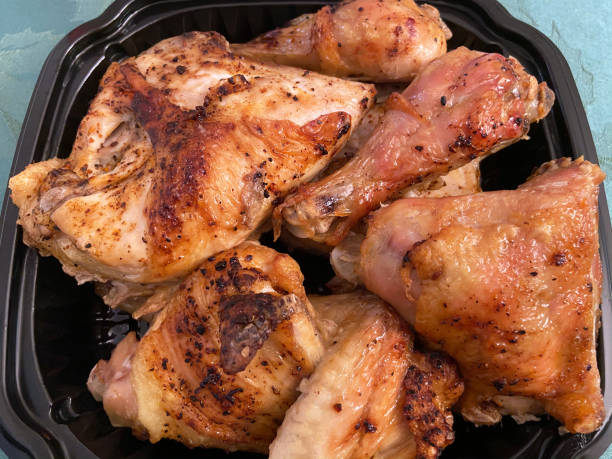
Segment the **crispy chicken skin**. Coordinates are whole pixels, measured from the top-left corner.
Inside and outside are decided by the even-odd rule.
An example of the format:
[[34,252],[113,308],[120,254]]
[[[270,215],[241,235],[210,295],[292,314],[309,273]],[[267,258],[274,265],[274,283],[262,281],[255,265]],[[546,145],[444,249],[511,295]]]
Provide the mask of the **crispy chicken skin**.
[[430,63],[402,94],[393,94],[386,102],[387,111],[367,142],[353,158],[340,169],[318,181],[303,185],[296,193],[289,196],[275,211],[276,233],[280,232],[281,222],[296,236],[313,239],[333,246],[338,244],[362,217],[401,190],[411,185],[440,176],[474,159],[494,152],[525,137],[531,123],[540,119],[548,113],[555,97],[544,83],[538,84],[535,78],[527,73],[517,60],[497,54],[473,51],[460,47]]
[[19,223],[23,226],[25,243],[60,259],[65,271],[81,282],[92,280],[110,283],[105,300],[113,306],[129,296],[130,289],[148,291],[146,284],[174,281],[185,276],[209,256],[243,242],[271,212],[272,205],[297,185],[314,177],[342,146],[373,100],[374,87],[271,64],[262,64],[232,54],[225,39],[214,32],[202,33],[195,32],[164,40],[138,56],[111,65],[100,83],[100,88],[78,130],[71,155],[66,159],[55,159],[31,165],[10,180],[11,197],[20,210]]
[[463,387],[455,364],[446,357],[436,353],[424,354],[413,349],[413,336],[405,323],[379,298],[362,290],[347,294],[310,298],[316,311],[320,330],[326,347],[326,353],[312,375],[299,385],[300,397],[289,409],[274,441],[270,447],[270,459],[312,459],[373,458],[382,459],[435,458],[455,437],[452,429],[453,417],[450,408],[462,394]]
[[245,44],[232,45],[232,51],[252,58],[305,68],[337,76],[378,82],[409,81],[428,63],[446,52],[446,40],[451,37],[450,31],[441,19],[438,10],[428,4],[418,5],[412,0],[353,0],[325,7],[313,14],[306,14],[292,20],[286,27],[269,31]]
[[402,199],[376,212],[370,220],[366,239],[361,245],[360,275],[367,288],[391,303],[435,349],[443,350],[456,360],[465,379],[466,389],[458,408],[465,417],[479,425],[499,422],[502,414],[517,414],[524,419],[530,413],[546,412],[560,420],[571,433],[590,433],[601,425],[604,413],[596,355],[596,338],[599,326],[599,309],[602,275],[598,250],[597,189],[605,176],[598,167],[580,159],[563,158],[546,164],[518,190],[489,192],[465,196],[434,199]]
[[[88,387],[97,400],[102,400],[113,425],[131,427],[136,435],[154,443],[164,438],[177,440],[191,447],[216,447],[228,450],[246,450],[265,453],[287,409],[298,396],[297,387],[300,380],[310,374],[323,353],[323,345],[315,326],[314,313],[302,286],[303,278],[298,266],[291,258],[253,242],[245,242],[234,249],[223,252],[205,262],[170,295],[166,294],[163,304],[145,304],[143,313],[158,312],[148,331],[139,342],[132,332],[117,346],[109,362],[101,360],[90,373]],[[160,297],[151,298],[150,303],[160,302]]]

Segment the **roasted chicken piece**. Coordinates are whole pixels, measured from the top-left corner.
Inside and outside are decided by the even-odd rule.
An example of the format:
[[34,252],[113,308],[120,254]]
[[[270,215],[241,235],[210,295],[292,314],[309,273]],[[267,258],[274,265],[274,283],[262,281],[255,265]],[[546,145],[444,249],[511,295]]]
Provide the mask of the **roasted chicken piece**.
[[[376,102],[363,116],[359,124],[355,126],[348,140],[344,146],[332,159],[328,165],[314,180],[319,180],[344,166],[366,143],[372,135],[385,114],[385,103],[389,96],[402,88],[400,84],[376,84]],[[400,191],[398,196],[409,197],[425,196],[430,197],[439,197],[449,195],[467,194],[480,191],[480,174],[479,165],[482,158],[478,158],[457,169],[453,169],[443,176],[420,182]]]
[[[424,197],[431,198],[435,197],[458,196],[482,192],[480,184],[480,170],[479,166],[480,160],[476,159],[457,169],[452,170],[446,175],[430,181],[420,183],[400,192],[399,197]],[[353,287],[362,284],[360,276],[360,247],[365,237],[365,233],[351,231],[342,241],[331,250],[330,257],[330,262],[344,289]]]
[[412,0],[352,0],[324,7],[314,14],[305,14],[294,19],[286,27],[269,31],[245,44],[231,45],[234,52],[256,59],[300,67],[332,75],[379,82],[410,81],[428,63],[446,52],[446,40],[451,38],[451,32],[441,19],[437,9],[427,4],[418,5]]
[[232,54],[225,39],[217,33],[190,33],[165,40],[139,55],[111,65],[102,80],[99,90],[79,128],[71,155],[66,159],[57,158],[31,165],[9,181],[13,200],[20,210],[19,221],[24,230],[24,242],[46,255],[54,255],[62,262],[64,270],[82,282],[92,280],[108,282],[105,301],[114,306],[130,295],[152,292],[151,283],[174,281],[187,275],[208,256],[243,242],[271,212],[272,205],[298,184],[315,176],[341,147],[372,102],[375,87],[271,64],[265,65]]
[[303,185],[296,193],[289,196],[275,211],[276,233],[280,232],[281,220],[295,236],[313,239],[334,246],[344,238],[353,225],[369,212],[401,190],[411,185],[440,176],[476,158],[489,154],[526,137],[530,123],[539,120],[547,114],[554,100],[554,93],[543,83],[539,83],[514,59],[497,54],[472,51],[462,46],[430,63],[402,94],[394,94],[386,102],[387,111],[369,139],[357,154],[343,167],[319,181]]
[[[344,166],[361,148],[365,144],[376,128],[385,113],[384,103],[377,102],[365,113],[360,122],[354,129],[343,148],[334,156],[328,165],[314,180],[318,180],[334,172]],[[377,88],[377,100],[379,94]]]
[[158,312],[148,331],[139,342],[132,332],[118,345],[109,361],[101,360],[91,372],[87,386],[97,400],[102,400],[113,425],[131,427],[135,435],[155,443],[164,437],[177,440],[191,447],[215,447],[230,450],[246,450],[266,453],[286,410],[298,396],[297,387],[300,380],[310,374],[323,353],[323,345],[315,326],[313,311],[302,286],[303,278],[298,266],[291,258],[253,242],[247,242],[208,259],[160,304],[160,297],[152,297],[142,310],[147,313]]
[[461,395],[463,388],[456,366],[449,358],[437,353],[422,354],[413,348],[413,337],[404,321],[394,314],[379,297],[362,291],[357,291],[349,294],[310,298],[315,308],[320,329],[327,351],[311,376],[299,385],[300,397],[289,409],[274,441],[270,447],[270,459],[313,459],[372,458],[383,459],[434,458],[454,439],[452,414],[449,409]]
[[477,424],[497,423],[503,414],[513,414],[524,420],[531,414],[548,413],[562,422],[569,432],[589,433],[598,428],[605,417],[596,354],[602,274],[598,249],[597,188],[605,176],[598,167],[585,161],[564,158],[546,164],[529,180],[516,190],[488,192],[465,196],[433,199],[421,198],[402,199],[376,212],[370,220],[366,237],[361,246],[359,274],[367,288],[391,303],[415,328],[434,349],[442,350],[457,360],[467,388],[458,406],[464,417]]
[[[432,197],[455,196],[473,193],[481,192],[480,177],[480,157],[462,166],[449,172],[445,175],[420,182],[406,188],[393,195],[392,199],[403,197]],[[330,254],[330,260],[334,269],[343,279],[355,284],[359,283],[358,279],[349,272],[343,269],[343,266],[353,271],[355,263],[358,259],[358,250],[354,250],[355,240],[360,244],[363,237],[363,225],[357,225],[338,245],[331,247],[327,244],[310,239],[300,238],[287,231],[280,233],[280,241],[293,249],[300,249],[324,255]],[[319,179],[334,172],[348,162],[371,135],[377,123],[384,114],[384,106],[378,102],[363,117],[360,124],[356,127],[343,149],[337,153],[327,167],[319,174]],[[349,259],[344,261],[345,255]]]

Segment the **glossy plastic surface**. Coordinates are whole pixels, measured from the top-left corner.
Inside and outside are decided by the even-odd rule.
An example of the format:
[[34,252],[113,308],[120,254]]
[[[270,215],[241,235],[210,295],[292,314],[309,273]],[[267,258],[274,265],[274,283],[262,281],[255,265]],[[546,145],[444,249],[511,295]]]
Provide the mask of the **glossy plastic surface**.
[[[0,245],[3,262],[0,267],[0,445],[11,458],[165,458],[169,457],[232,458],[262,457],[243,453],[228,454],[215,450],[191,450],[167,440],[154,445],[135,440],[127,430],[112,428],[100,406],[84,388],[89,370],[99,358],[108,358],[113,345],[130,330],[144,330],[124,313],[112,312],[95,296],[90,285],[77,286],[74,280],[64,274],[56,260],[40,257],[21,243],[21,230],[16,226],[17,210],[5,197]],[[300,14],[318,9],[324,2],[274,0],[232,3],[196,0],[125,0],[116,2],[98,18],[75,29],[57,45],[45,63],[28,109],[15,155],[11,176],[32,162],[69,154],[78,124],[96,90],[98,82],[110,62],[136,54],[163,39],[191,30],[217,30],[233,42],[245,41]],[[431,0],[455,34],[449,47],[465,45],[475,49],[499,52],[517,57],[533,75],[548,82],[558,97],[550,115],[530,132],[531,141],[518,143],[485,160],[482,167],[483,185],[487,190],[516,187],[538,165],[555,157],[584,155],[589,161],[598,162],[588,124],[569,67],[555,46],[535,29],[514,19],[493,0]],[[558,423],[549,419],[517,426],[510,418],[494,428],[478,428],[456,419],[456,442],[443,453],[444,458],[597,458],[612,441],[612,424],[609,417],[601,431],[591,435],[558,435]],[[607,414],[612,411],[612,312],[610,300],[610,261],[612,257],[612,234],[603,188],[600,197],[600,238],[604,275],[601,328],[598,355]],[[304,272],[308,291],[319,291],[331,272],[326,259],[294,252]]]

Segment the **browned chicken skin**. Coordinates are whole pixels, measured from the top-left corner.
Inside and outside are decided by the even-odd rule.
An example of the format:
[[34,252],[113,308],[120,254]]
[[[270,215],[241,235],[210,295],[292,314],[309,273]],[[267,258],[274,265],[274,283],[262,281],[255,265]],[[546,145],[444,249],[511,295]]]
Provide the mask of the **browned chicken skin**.
[[405,397],[402,409],[410,431],[416,440],[416,459],[434,458],[438,457],[444,448],[452,443],[455,437],[452,429],[454,420],[451,409],[460,398],[464,390],[464,386],[456,363],[446,355],[438,352],[431,352],[421,353],[413,350],[408,359],[408,366],[403,385]]
[[[482,192],[480,184],[480,157],[464,165],[441,176],[420,182],[400,191],[393,195],[392,199],[403,197],[437,197],[461,195]],[[329,164],[318,176],[319,180],[339,169],[349,161],[367,140],[384,114],[384,103],[378,102],[364,115],[360,123],[354,130],[343,149],[334,156]],[[334,247],[311,239],[300,238],[294,235],[289,231],[285,231],[280,234],[280,241],[292,249],[299,249],[323,255],[331,254],[330,260],[335,271],[340,265],[335,263],[343,256],[342,252],[346,252],[342,246],[347,242],[352,245],[347,239],[352,239],[353,234],[352,230],[343,241]],[[354,250],[348,248],[349,263],[353,264]],[[343,278],[357,284],[358,280],[342,275]],[[363,232],[363,225],[358,225],[354,230],[358,232]],[[381,94],[379,89],[377,101]]]
[[446,52],[446,40],[452,36],[435,8],[426,4],[418,5],[412,0],[352,0],[324,7],[316,13],[303,15],[291,21],[286,27],[270,31],[245,44],[232,45],[232,49],[238,53],[252,58],[305,68],[337,76],[378,82],[409,81],[428,63]]
[[100,361],[91,372],[88,387],[97,399],[102,400],[113,425],[131,427],[136,435],[154,443],[165,437],[177,440],[191,447],[216,447],[228,450],[247,450],[265,453],[287,409],[298,396],[297,386],[301,379],[311,373],[323,352],[323,346],[315,326],[314,313],[302,286],[303,278],[298,266],[291,258],[255,243],[246,242],[235,248],[212,257],[159,304],[160,297],[154,297],[142,308],[148,313],[159,311],[146,335],[138,342],[132,332],[116,348],[109,362]]
[[263,64],[233,55],[226,40],[217,33],[190,33],[165,40],[137,56],[111,65],[100,83],[100,88],[80,126],[71,155],[66,160],[57,158],[31,165],[10,180],[11,196],[20,210],[19,223],[24,227],[24,241],[45,255],[52,254],[62,262],[64,270],[81,282],[93,280],[109,284],[104,301],[115,306],[133,293],[151,293],[151,284],[180,280],[209,256],[243,242],[269,215],[273,205],[295,186],[314,177],[344,144],[354,126],[373,101],[375,87],[272,64]]
[[539,120],[547,114],[555,97],[543,82],[539,84],[515,59],[492,53],[488,54],[461,47],[430,63],[402,94],[394,94],[387,101],[387,111],[368,141],[350,161],[340,169],[319,181],[304,185],[294,194],[289,196],[275,211],[276,232],[280,231],[281,220],[290,231],[297,236],[335,245],[343,239],[353,225],[369,212],[407,186],[442,175],[474,159],[496,151],[526,136],[530,123]]
[[[313,298],[314,309],[303,293],[301,273],[292,259],[251,241],[211,258],[179,286],[153,296],[135,315],[156,314],[149,331],[139,342],[133,332],[120,342],[109,361],[102,360],[93,368],[87,385],[96,399],[102,401],[113,426],[131,427],[136,436],[154,442],[167,437],[188,445],[265,452],[288,408],[287,415],[270,449],[270,458],[362,458],[393,459],[434,458],[454,440],[452,408],[464,390],[455,364],[442,354],[415,351],[412,334],[405,323],[379,298],[365,291]],[[300,380],[301,397],[293,406]]]
[[404,322],[379,298],[362,290],[346,294],[310,298],[317,313],[317,319],[326,348],[326,353],[312,375],[300,384],[301,395],[288,411],[275,439],[270,448],[270,459],[385,459],[435,458],[454,439],[453,418],[450,408],[462,394],[463,388],[456,366],[449,358],[436,353],[423,354],[413,348],[413,335]]
[[502,191],[436,199],[402,199],[375,213],[369,224],[367,237],[361,246],[360,276],[368,288],[390,302],[434,348],[444,350],[457,361],[466,382],[466,391],[458,407],[465,417],[478,424],[498,423],[502,414],[528,415],[546,412],[560,420],[570,432],[590,433],[600,426],[604,412],[595,352],[602,276],[598,250],[597,193],[604,176],[598,167],[580,159],[575,161],[566,158],[544,165],[536,176],[514,191]]
[[[482,192],[480,184],[480,161],[476,159],[461,167],[453,170],[447,174],[436,179],[420,183],[400,192],[398,197],[418,197],[431,198],[467,195]],[[331,251],[329,260],[337,276],[334,280],[335,284],[340,286],[344,289],[350,289],[363,283],[360,277],[360,248],[365,236],[365,228],[360,228],[361,232],[351,232],[337,245]],[[299,241],[309,241],[311,240],[294,238]],[[286,233],[281,236],[287,238]]]

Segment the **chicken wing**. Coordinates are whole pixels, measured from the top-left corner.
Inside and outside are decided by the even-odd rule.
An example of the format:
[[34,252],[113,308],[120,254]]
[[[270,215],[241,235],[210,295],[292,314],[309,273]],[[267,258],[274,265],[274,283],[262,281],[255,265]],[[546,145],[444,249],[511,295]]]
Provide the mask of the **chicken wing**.
[[337,76],[380,82],[409,81],[428,63],[446,52],[446,40],[451,38],[451,33],[442,20],[436,8],[426,4],[418,5],[412,0],[354,0],[324,7],[316,13],[303,15],[294,19],[285,27],[268,32],[244,44],[238,44],[231,46],[235,52],[252,58],[305,68]]
[[391,303],[435,349],[443,350],[457,361],[466,383],[466,390],[459,407],[464,417],[478,424],[498,423],[502,414],[526,415],[546,412],[560,420],[570,432],[590,433],[601,425],[604,413],[596,355],[596,338],[599,326],[599,309],[602,275],[598,249],[597,192],[604,175],[598,167],[585,161],[565,158],[544,165],[534,176],[517,190],[481,193],[467,196],[432,199],[402,199],[376,212],[370,222],[366,238],[361,246],[360,275],[367,288]]
[[374,458],[404,459],[417,457],[435,458],[454,438],[450,408],[461,395],[463,388],[455,364],[440,354],[423,354],[414,350],[411,333],[404,322],[386,307],[384,302],[373,295],[360,290],[349,294],[310,298],[315,308],[320,329],[327,351],[311,376],[299,385],[300,397],[289,409],[270,450],[270,459],[311,459]]
[[135,291],[151,291],[150,283],[174,281],[185,276],[209,256],[243,242],[271,212],[272,205],[296,185],[315,176],[338,151],[373,100],[374,86],[346,81],[272,64],[265,65],[231,54],[228,43],[219,34],[194,32],[162,41],[139,56],[111,65],[101,82],[100,88],[79,128],[70,158],[55,159],[31,165],[10,180],[13,201],[20,209],[19,223],[24,227],[24,241],[44,255],[54,255],[62,262],[64,270],[81,281],[109,282],[105,302],[114,306]]
[[525,137],[531,123],[547,115],[554,100],[554,93],[526,72],[517,60],[496,54],[473,51],[460,47],[430,63],[402,94],[394,94],[386,101],[387,111],[372,135],[360,151],[342,168],[319,181],[304,185],[296,193],[289,196],[275,211],[276,233],[280,232],[281,220],[295,236],[313,239],[334,246],[342,240],[353,225],[369,212],[407,186],[442,175],[476,158],[489,154]]
[[[148,313],[159,311],[148,331],[139,342],[132,332],[117,346],[109,362],[101,360],[91,372],[87,386],[97,400],[102,400],[113,425],[131,427],[136,435],[154,443],[165,437],[177,440],[189,446],[219,447],[228,450],[247,450],[265,453],[287,409],[298,396],[297,387],[301,379],[311,373],[323,352],[323,346],[314,323],[314,313],[302,286],[303,278],[298,266],[291,258],[253,242],[247,242],[209,259],[171,294],[167,292],[163,304],[147,304],[142,308]],[[150,302],[155,303],[161,298],[153,297]]]

